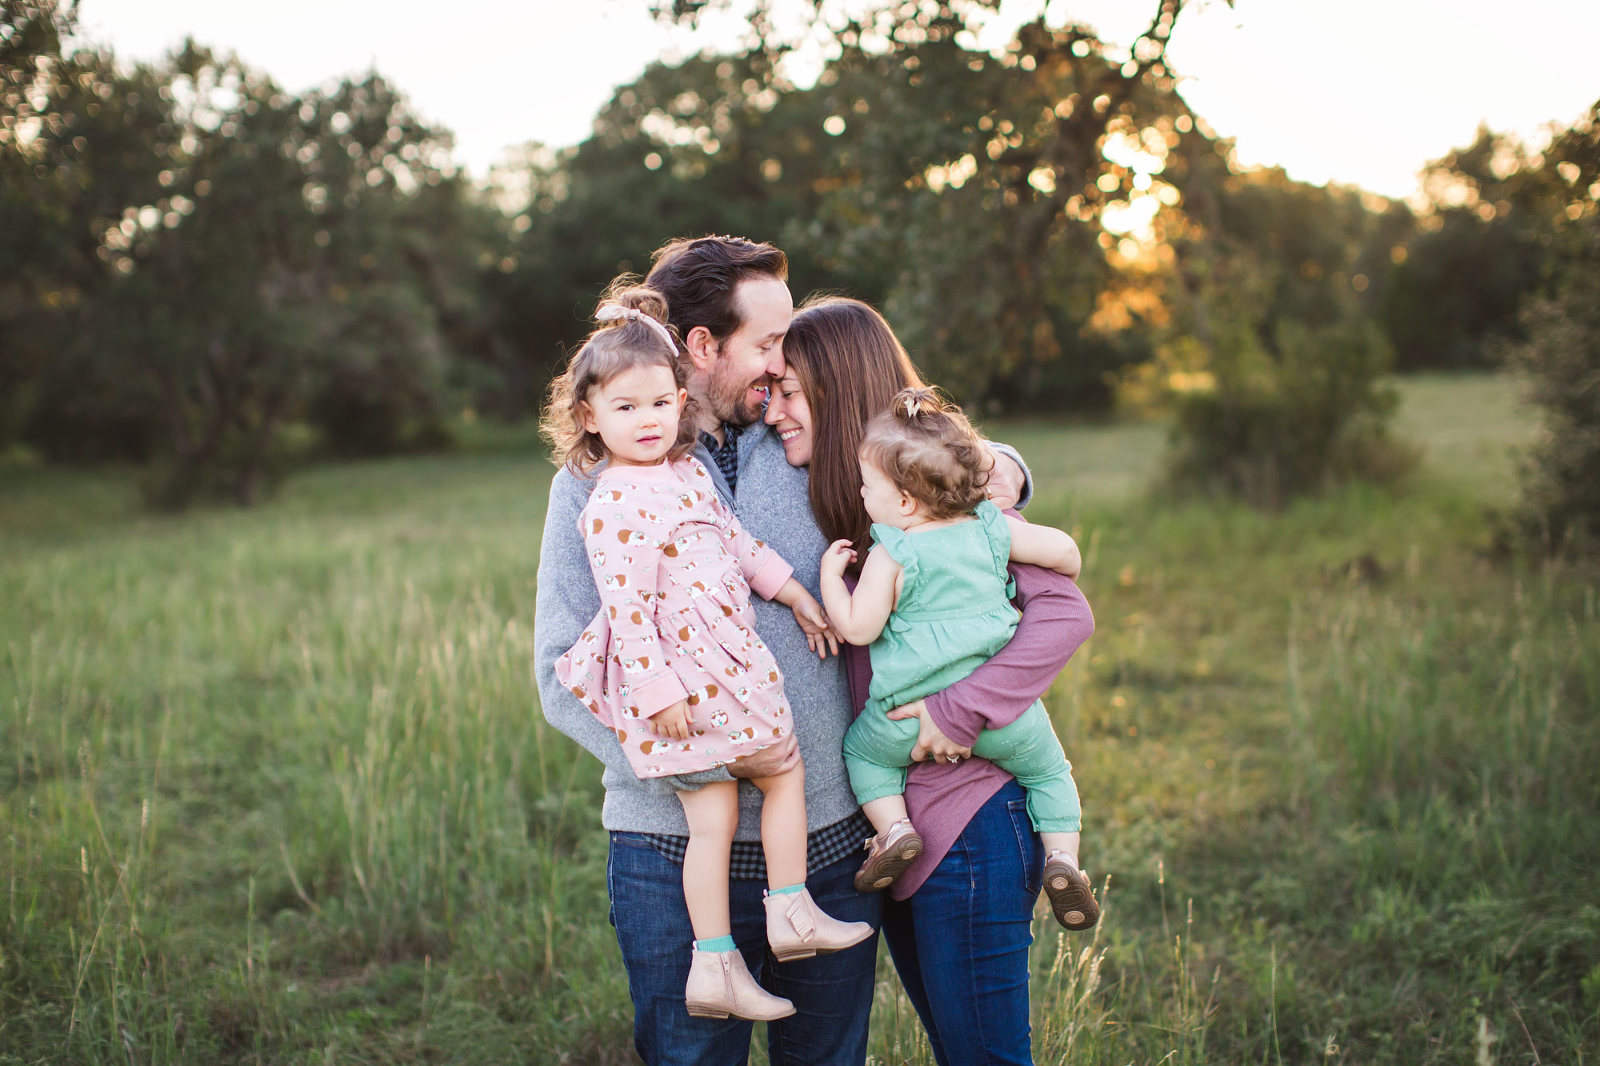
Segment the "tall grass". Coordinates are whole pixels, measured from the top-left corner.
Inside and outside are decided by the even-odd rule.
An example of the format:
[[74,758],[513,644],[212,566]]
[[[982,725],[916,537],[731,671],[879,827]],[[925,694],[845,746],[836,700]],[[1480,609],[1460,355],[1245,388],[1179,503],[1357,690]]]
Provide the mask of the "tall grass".
[[[210,512],[179,520],[138,516],[114,475],[0,476],[0,1063],[633,1062],[626,983],[608,922],[597,765],[542,722],[531,677],[532,576],[546,475],[530,458],[493,454],[358,465],[312,472],[258,513]],[[1357,488],[1268,517],[1217,503],[1168,508],[1125,491],[1084,491],[1071,464],[1042,468],[1036,518],[1076,528],[1100,629],[1048,697],[1086,798],[1085,862],[1105,889],[1105,918],[1094,934],[1063,936],[1043,911],[1035,926],[1035,1047],[1040,1063],[1589,1061],[1600,1038],[1600,915],[1590,883],[1600,860],[1599,631],[1594,570],[1491,568],[1476,552],[1487,536],[1481,489],[1436,452],[1432,470],[1404,497]],[[877,1063],[931,1063],[926,1038],[883,957],[870,1052]],[[1121,454],[1120,440],[1160,441],[1147,426],[1053,432],[1039,425],[1019,431],[1026,451],[1054,457]],[[1427,382],[1439,426],[1451,383]]]

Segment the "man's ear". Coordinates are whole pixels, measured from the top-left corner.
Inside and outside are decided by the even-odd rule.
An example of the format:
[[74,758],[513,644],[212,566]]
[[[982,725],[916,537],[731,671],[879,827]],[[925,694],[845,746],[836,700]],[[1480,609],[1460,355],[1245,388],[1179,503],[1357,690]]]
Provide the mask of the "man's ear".
[[598,433],[598,425],[593,410],[587,401],[579,401],[578,408],[581,422],[584,430],[590,433]]
[[718,345],[710,330],[704,326],[696,326],[691,329],[685,339],[685,344],[689,357],[697,370],[704,372],[709,369],[718,353]]

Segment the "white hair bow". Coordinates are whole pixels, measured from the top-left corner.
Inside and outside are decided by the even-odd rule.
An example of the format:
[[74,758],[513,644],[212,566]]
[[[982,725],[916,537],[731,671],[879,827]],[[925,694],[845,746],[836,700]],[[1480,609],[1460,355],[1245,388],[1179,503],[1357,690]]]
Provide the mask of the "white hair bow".
[[678,352],[678,348],[665,326],[657,319],[635,308],[628,308],[616,303],[606,303],[598,309],[595,316],[597,321],[604,323],[621,320],[642,322],[656,333],[668,347],[676,359]]

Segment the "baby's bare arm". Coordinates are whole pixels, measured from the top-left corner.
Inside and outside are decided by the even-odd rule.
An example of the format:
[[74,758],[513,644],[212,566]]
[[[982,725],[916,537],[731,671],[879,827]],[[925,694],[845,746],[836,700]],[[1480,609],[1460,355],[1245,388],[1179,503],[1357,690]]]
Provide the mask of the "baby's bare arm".
[[823,559],[821,579],[824,603],[831,628],[845,640],[855,645],[868,645],[879,636],[897,600],[902,567],[880,546],[872,550],[863,566],[860,579],[852,595],[843,581],[843,570],[854,554],[849,542],[840,540],[831,545]]
[[1081,571],[1082,565],[1081,553],[1074,539],[1064,531],[1052,527],[1031,524],[1012,517],[1005,516],[1012,535],[1010,558],[1012,562],[1042,566],[1076,579]]

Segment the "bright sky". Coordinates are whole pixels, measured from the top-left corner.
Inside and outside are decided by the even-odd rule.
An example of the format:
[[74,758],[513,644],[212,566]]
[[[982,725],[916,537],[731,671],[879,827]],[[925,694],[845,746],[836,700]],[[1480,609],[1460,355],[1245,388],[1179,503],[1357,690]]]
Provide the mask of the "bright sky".
[[[1600,96],[1600,65],[1592,48],[1600,28],[1600,2],[1591,0],[1242,0],[1193,0],[1178,23],[1170,56],[1190,105],[1222,136],[1235,138],[1241,163],[1282,166],[1295,178],[1319,184],[1333,179],[1401,198],[1415,193],[1422,164],[1472,140],[1479,122],[1534,138],[1550,121],[1569,125]],[[192,35],[201,43],[234,52],[293,91],[374,66],[409,95],[417,112],[457,134],[457,160],[481,176],[507,147],[535,139],[556,147],[580,142],[615,85],[634,79],[652,59],[690,54],[704,41],[730,41],[734,31],[725,23],[695,37],[652,21],[645,0],[456,0],[451,4],[413,0],[80,0],[85,35],[131,59],[154,59]],[[1153,0],[1048,0],[1047,18],[1089,22],[1108,40],[1128,44],[1156,9]],[[1046,0],[1006,0],[1001,17],[1008,22],[1035,16]]]

